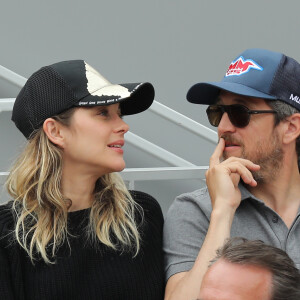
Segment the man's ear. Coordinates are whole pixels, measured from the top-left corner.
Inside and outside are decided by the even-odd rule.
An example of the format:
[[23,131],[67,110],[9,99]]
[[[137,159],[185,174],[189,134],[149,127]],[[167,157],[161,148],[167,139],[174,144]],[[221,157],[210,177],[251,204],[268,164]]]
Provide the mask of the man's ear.
[[53,143],[62,148],[64,148],[64,143],[63,126],[62,124],[52,118],[48,118],[44,121],[43,125],[43,129],[49,140]]
[[300,113],[296,113],[286,118],[287,122],[284,133],[283,138],[283,142],[287,144],[295,140],[299,137],[300,133]]

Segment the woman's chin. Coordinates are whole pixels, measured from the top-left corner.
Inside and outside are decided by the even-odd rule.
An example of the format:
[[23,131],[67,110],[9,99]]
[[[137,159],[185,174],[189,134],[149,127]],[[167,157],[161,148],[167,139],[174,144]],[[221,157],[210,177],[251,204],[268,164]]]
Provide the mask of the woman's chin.
[[120,163],[120,164],[114,166],[109,173],[116,172],[120,172],[124,170],[126,165],[125,166],[125,161],[124,163]]

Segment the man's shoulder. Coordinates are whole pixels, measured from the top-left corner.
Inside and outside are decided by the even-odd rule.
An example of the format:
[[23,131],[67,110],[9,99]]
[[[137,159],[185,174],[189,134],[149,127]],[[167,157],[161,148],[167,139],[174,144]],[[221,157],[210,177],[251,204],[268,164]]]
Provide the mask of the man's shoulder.
[[208,216],[209,217],[212,209],[211,204],[209,193],[207,187],[203,187],[205,188],[198,189],[194,191],[181,194],[181,195],[177,196],[171,205],[168,211],[167,217],[176,215],[177,214],[182,214],[183,211],[186,214],[194,215],[200,212]]
[[203,187],[203,188],[195,190],[191,192],[187,192],[179,195],[179,196],[176,197],[176,199],[180,199],[188,201],[201,201],[204,199],[208,198],[209,201],[209,194],[208,189],[207,187]]
[[207,187],[203,187],[205,188],[198,189],[194,191],[190,192],[184,193],[176,197],[174,203],[172,204],[179,204],[179,203],[184,206],[193,206],[195,205],[201,207],[206,207],[211,205],[211,202],[209,194]]

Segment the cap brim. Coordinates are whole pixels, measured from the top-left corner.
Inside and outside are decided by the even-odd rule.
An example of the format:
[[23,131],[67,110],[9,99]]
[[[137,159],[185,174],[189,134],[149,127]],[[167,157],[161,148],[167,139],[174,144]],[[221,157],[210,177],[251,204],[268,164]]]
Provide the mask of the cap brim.
[[229,82],[205,82],[201,83],[198,83],[190,88],[187,94],[187,100],[192,103],[201,104],[205,104],[209,105],[215,103],[216,100],[221,90],[227,91],[233,93],[245,96],[260,98],[274,100],[276,99],[276,97],[266,94],[241,84]]
[[75,106],[102,106],[111,105],[116,103],[120,103],[121,109],[121,113],[124,115],[130,115],[139,113],[146,110],[150,107],[154,100],[155,93],[153,85],[148,82],[143,83],[135,83],[115,84],[111,84],[103,87],[95,91],[89,95],[80,100]]

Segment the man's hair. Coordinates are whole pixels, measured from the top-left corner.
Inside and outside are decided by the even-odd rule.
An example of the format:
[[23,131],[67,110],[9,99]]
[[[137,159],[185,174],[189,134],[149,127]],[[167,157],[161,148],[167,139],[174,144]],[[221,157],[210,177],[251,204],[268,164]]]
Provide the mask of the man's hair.
[[[300,111],[296,108],[282,101],[278,100],[273,101],[271,100],[266,100],[267,104],[274,110],[277,112],[275,116],[275,126],[280,123],[280,121],[284,120],[285,119],[289,116],[296,113],[300,113]],[[298,157],[298,166],[300,172],[300,136],[299,136],[296,141],[296,150]]]
[[286,299],[293,300],[300,300],[300,275],[299,270],[295,267],[294,263],[285,251],[275,247],[266,244],[259,240],[252,241],[242,238],[233,238],[225,242],[224,246],[218,249],[216,257],[211,262],[210,266],[220,259],[224,260],[231,263],[243,265],[252,265],[261,267],[269,270],[272,274],[272,300]]

